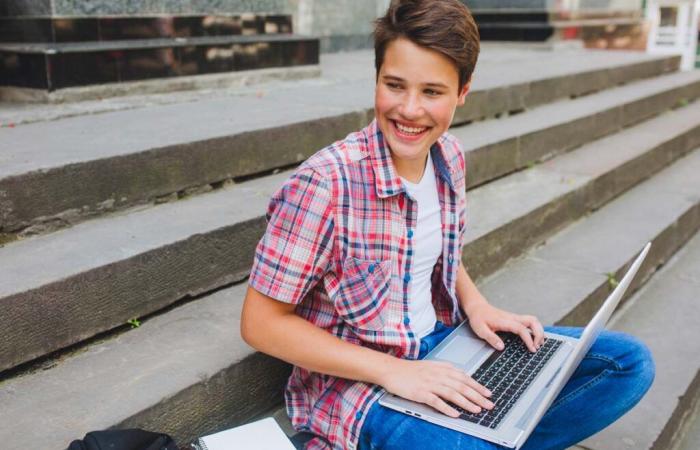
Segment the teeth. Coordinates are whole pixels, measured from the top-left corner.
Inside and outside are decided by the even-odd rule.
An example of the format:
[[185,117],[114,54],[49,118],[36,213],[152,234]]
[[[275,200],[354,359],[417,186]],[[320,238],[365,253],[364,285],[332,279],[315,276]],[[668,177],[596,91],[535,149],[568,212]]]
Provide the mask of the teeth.
[[422,132],[426,129],[425,127],[421,128],[416,128],[408,127],[404,126],[397,122],[395,122],[398,129],[402,132],[412,134],[418,134]]

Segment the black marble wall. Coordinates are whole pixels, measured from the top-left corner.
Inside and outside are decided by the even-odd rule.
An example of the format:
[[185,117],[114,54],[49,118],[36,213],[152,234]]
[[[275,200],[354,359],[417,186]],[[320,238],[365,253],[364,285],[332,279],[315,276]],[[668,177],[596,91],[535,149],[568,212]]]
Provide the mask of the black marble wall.
[[0,0],[0,17],[33,16],[50,16],[52,13],[51,0]]
[[195,16],[128,17],[74,18],[0,18],[0,42],[76,42],[163,38],[171,38],[238,35],[253,35],[287,33],[292,33],[292,17],[287,15],[249,15],[240,16],[211,16],[207,15]]
[[42,89],[50,91],[68,87],[139,80],[236,71],[276,67],[289,67],[303,65],[318,64],[320,42],[316,39],[280,37],[267,38],[245,37],[236,38],[224,37],[193,38],[183,44],[175,44],[171,41],[134,41],[117,45],[106,42],[85,44],[52,44],[36,45],[0,44],[0,86],[12,86]]

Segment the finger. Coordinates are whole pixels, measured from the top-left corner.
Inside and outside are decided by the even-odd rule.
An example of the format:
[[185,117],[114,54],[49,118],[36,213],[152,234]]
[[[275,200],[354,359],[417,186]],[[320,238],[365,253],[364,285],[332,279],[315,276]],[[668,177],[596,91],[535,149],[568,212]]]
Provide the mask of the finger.
[[493,394],[492,393],[489,389],[475,380],[471,377],[465,374],[466,376],[466,384],[473,389],[480,393],[480,394],[485,397],[489,397]]
[[521,316],[524,320],[524,324],[529,327],[532,332],[535,344],[538,349],[543,345],[544,341],[544,330],[542,325],[538,319],[534,316],[528,315]]
[[[491,401],[483,396],[479,391],[462,381],[450,379],[445,382],[446,386],[459,394],[470,402],[482,408],[492,409],[494,405]],[[467,408],[460,403],[454,402],[465,409]]]
[[436,386],[434,393],[438,395],[442,399],[452,403],[467,411],[477,414],[481,412],[482,408],[469,400],[457,390],[445,385]]
[[481,323],[473,327],[473,331],[480,337],[490,344],[495,349],[500,351],[504,349],[504,345],[502,341],[498,335],[493,331],[485,323]]
[[445,401],[435,394],[430,394],[430,395],[425,403],[440,412],[451,417],[457,418],[460,414],[457,410],[448,405]]
[[526,346],[531,352],[535,352],[536,350],[532,337],[528,328],[516,320],[504,320],[499,324],[499,328],[505,331],[509,331],[513,333],[518,334],[523,342]]
[[451,373],[451,377],[456,380],[468,386],[478,392],[481,396],[486,397],[490,397],[492,394],[490,390],[475,380],[465,372],[461,369],[455,368]]

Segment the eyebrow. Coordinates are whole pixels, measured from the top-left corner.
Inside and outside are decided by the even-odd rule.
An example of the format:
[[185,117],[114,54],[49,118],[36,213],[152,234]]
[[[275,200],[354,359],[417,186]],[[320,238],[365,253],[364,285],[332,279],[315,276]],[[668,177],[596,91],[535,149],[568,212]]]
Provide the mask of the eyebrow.
[[[407,81],[400,77],[392,75],[383,75],[381,79],[396,81],[404,82]],[[439,83],[429,82],[430,83],[425,83],[425,86],[430,87],[437,87],[445,89],[449,89],[449,87],[443,83]]]

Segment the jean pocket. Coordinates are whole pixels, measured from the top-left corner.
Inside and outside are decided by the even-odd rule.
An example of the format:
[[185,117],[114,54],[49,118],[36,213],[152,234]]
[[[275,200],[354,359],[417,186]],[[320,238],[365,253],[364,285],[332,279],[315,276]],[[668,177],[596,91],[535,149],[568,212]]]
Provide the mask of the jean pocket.
[[349,257],[345,260],[343,267],[343,275],[339,283],[339,288],[334,302],[337,312],[347,323],[361,330],[374,331],[379,331],[384,328],[386,320],[383,313],[388,302],[389,296],[391,276],[391,261],[367,260]]

